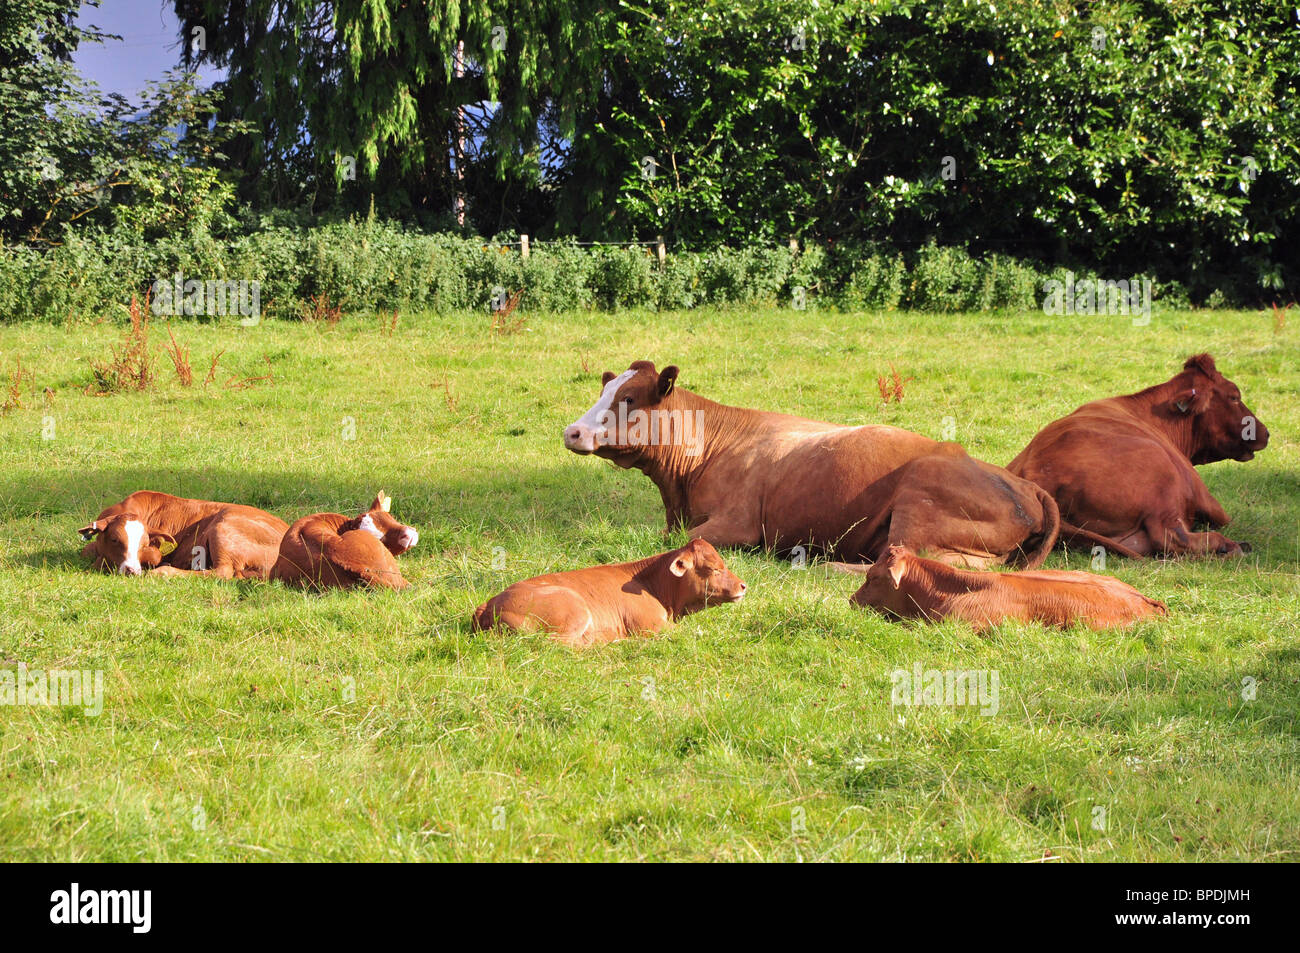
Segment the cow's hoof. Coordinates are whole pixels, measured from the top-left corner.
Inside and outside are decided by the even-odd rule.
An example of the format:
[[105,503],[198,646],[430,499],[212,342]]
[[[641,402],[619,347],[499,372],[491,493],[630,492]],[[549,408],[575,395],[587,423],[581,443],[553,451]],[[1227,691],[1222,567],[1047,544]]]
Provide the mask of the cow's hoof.
[[1253,550],[1253,546],[1249,542],[1243,541],[1236,543],[1241,554],[1250,554]]
[[1216,554],[1222,556],[1239,556],[1249,552],[1251,548],[1248,543],[1239,543],[1231,541],[1227,541],[1218,547]]

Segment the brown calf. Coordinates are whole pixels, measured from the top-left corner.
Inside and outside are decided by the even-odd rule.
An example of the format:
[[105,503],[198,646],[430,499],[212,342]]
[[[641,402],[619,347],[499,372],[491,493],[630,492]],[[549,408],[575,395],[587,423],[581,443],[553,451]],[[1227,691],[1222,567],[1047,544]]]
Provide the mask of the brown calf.
[[874,608],[888,615],[937,621],[950,617],[964,619],[980,630],[1009,618],[1065,628],[1077,622],[1096,629],[1126,626],[1138,620],[1167,614],[1166,606],[1113,577],[1075,571],[975,572],[957,569],[934,560],[920,558],[903,546],[890,546],[885,556],[872,567],[863,586],[849,599],[854,606]]
[[682,548],[634,562],[598,566],[580,570],[544,575],[517,582],[479,607],[472,617],[472,628],[478,631],[500,626],[523,632],[544,631],[572,647],[585,647],[643,633],[654,633],[687,614],[721,603],[739,601],[745,594],[746,584],[730,572],[712,544],[697,539]]
[[417,530],[396,521],[390,514],[391,500],[381,491],[366,512],[351,518],[335,513],[319,513],[297,520],[284,535],[270,577],[288,583],[316,588],[350,588],[362,585],[396,589],[406,588],[409,584],[402,575],[394,557],[418,543]]
[[276,516],[250,506],[184,498],[151,491],[139,491],[102,511],[96,520],[78,531],[83,539],[90,540],[82,554],[94,561],[94,567],[127,575],[138,575],[147,568],[157,575],[205,575],[223,578],[266,578],[278,555],[280,542],[289,526]]

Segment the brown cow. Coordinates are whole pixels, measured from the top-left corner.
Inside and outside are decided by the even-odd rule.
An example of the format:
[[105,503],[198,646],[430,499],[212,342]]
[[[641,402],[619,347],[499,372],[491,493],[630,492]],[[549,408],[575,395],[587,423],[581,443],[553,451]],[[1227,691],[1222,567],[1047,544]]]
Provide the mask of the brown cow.
[[902,543],[946,561],[977,567],[1011,561],[1031,568],[1042,563],[1056,540],[1058,515],[1054,501],[1038,487],[990,464],[970,458],[958,444],[945,444],[887,425],[846,426],[718,404],[676,386],[677,366],[658,372],[652,362],[636,361],[623,374],[604,373],[602,396],[586,415],[564,430],[565,446],[575,453],[600,455],[621,467],[642,469],[660,489],[669,529],[685,524],[692,538],[705,539],[718,546],[763,546],[786,552],[798,546],[815,548],[836,559],[874,560],[888,543]]
[[975,572],[957,569],[936,561],[919,557],[904,547],[892,546],[872,568],[861,588],[849,599],[853,606],[874,608],[887,615],[936,621],[951,617],[966,620],[979,630],[1011,618],[1064,628],[1077,622],[1096,629],[1127,626],[1140,619],[1168,615],[1166,606],[1113,577],[1077,571]]
[[522,632],[545,631],[561,642],[579,648],[658,630],[688,614],[720,603],[740,601],[747,585],[730,571],[712,545],[700,539],[678,549],[637,561],[539,576],[515,583],[477,608],[472,618],[471,627],[478,632],[498,625]]
[[184,498],[153,491],[139,491],[101,512],[96,520],[78,531],[83,539],[90,540],[82,555],[94,560],[95,567],[128,575],[138,575],[147,567],[156,575],[203,575],[229,579],[266,578],[277,557],[280,541],[289,526],[276,516],[250,506]]
[[[1133,394],[1090,402],[1043,428],[1007,467],[1014,474],[1037,483],[1056,499],[1062,516],[1062,540],[1082,537],[1133,559],[1161,553],[1239,555],[1244,547],[1215,531],[1228,523],[1230,518],[1208,490],[1194,466],[1226,459],[1248,461],[1268,444],[1268,430],[1242,402],[1240,389],[1218,371],[1209,353],[1188,358],[1183,371],[1166,382]],[[1211,531],[1193,532],[1197,524],[1208,524]]]
[[297,520],[285,533],[270,577],[288,583],[317,588],[349,588],[365,585],[382,588],[405,589],[409,584],[402,575],[394,557],[418,543],[418,531],[401,523],[390,515],[391,501],[381,490],[366,512],[351,518],[335,513],[319,513]]

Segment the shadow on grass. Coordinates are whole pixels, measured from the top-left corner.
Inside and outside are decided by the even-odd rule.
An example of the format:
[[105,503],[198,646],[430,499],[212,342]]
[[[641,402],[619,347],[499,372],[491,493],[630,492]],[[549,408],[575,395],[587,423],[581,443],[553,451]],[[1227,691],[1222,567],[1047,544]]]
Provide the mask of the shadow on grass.
[[[360,513],[381,489],[394,499],[394,515],[429,534],[462,530],[530,532],[534,527],[564,537],[583,524],[598,520],[623,531],[662,530],[662,507],[653,482],[634,472],[614,471],[612,465],[576,459],[560,450],[551,466],[519,468],[505,460],[473,459],[454,477],[405,471],[397,478],[382,478],[295,469],[276,471],[195,466],[98,467],[77,474],[34,470],[12,470],[0,475],[0,522],[53,521],[67,526],[69,549],[43,547],[20,557],[25,565],[82,568],[75,530],[132,492],[146,488],[188,497],[238,502],[268,510],[289,522],[315,512]],[[1225,494],[1241,494],[1264,502],[1256,513],[1230,509],[1229,535],[1253,543],[1250,567],[1275,568],[1300,565],[1300,476],[1284,470],[1253,468],[1246,465],[1215,481]]]
[[[25,554],[21,561],[30,566],[79,567],[81,543],[75,532],[106,508],[138,490],[155,490],[184,497],[241,503],[270,511],[289,522],[316,512],[362,513],[381,489],[393,499],[393,515],[427,533],[461,529],[528,532],[535,527],[564,536],[576,525],[599,520],[621,530],[660,529],[663,516],[658,493],[648,479],[618,481],[601,466],[559,456],[553,466],[517,468],[504,461],[493,471],[469,468],[450,478],[411,472],[381,478],[294,469],[278,471],[159,466],[92,468],[76,474],[16,469],[0,474],[0,522],[66,526],[68,550],[44,546]],[[469,462],[471,467],[492,465],[482,459]],[[635,497],[629,492],[628,482],[636,484]]]

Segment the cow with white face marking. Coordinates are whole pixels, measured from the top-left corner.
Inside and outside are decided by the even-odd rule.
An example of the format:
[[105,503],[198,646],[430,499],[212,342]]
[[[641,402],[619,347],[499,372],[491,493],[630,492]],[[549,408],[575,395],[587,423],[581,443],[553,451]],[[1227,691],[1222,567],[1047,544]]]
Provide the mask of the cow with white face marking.
[[846,426],[718,404],[677,386],[678,367],[658,371],[650,361],[636,361],[623,374],[605,373],[598,403],[563,431],[565,447],[578,454],[593,454],[647,474],[660,489],[669,530],[684,524],[691,536],[721,546],[762,546],[786,553],[800,546],[849,561],[874,560],[889,544],[901,544],[945,562],[976,568],[1008,562],[1031,568],[1041,565],[1055,542],[1059,521],[1057,506],[1048,493],[1003,469],[969,457],[961,447],[888,426]]
[[159,576],[206,575],[221,578],[266,578],[278,554],[279,543],[288,527],[280,518],[256,508],[239,504],[183,498],[152,491],[139,491],[102,511],[95,521],[77,531],[87,542],[82,555],[93,560],[95,568],[126,575],[139,575],[147,569]]
[[351,518],[335,513],[319,513],[297,520],[285,533],[270,577],[288,583],[320,589],[364,586],[399,589],[409,586],[394,558],[418,543],[419,535],[414,528],[398,522],[390,513],[392,501],[381,490],[367,511]]

